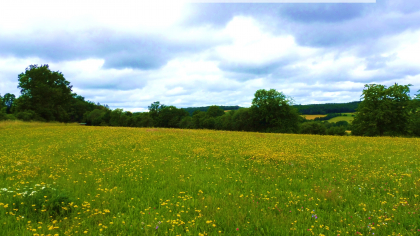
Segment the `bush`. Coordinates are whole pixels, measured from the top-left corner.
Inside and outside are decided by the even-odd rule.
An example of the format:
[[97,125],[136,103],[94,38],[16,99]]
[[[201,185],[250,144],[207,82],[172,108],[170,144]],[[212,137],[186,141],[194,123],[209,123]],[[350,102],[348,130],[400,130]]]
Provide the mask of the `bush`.
[[6,120],[17,120],[17,118],[12,114],[7,114],[6,116]]
[[326,133],[326,127],[320,123],[314,122],[305,122],[307,123],[303,123],[300,128],[300,133],[303,134],[314,134],[325,135]]
[[26,121],[30,121],[34,119],[35,115],[35,112],[31,110],[26,110],[22,112],[19,112],[16,114],[16,118],[20,120]]
[[6,120],[6,116],[7,114],[0,111],[0,121],[5,120]]
[[342,136],[346,135],[346,127],[342,126],[337,126],[339,127],[332,127],[327,130],[327,134],[330,135],[338,135]]
[[192,127],[192,118],[189,116],[187,116],[183,118],[182,119],[179,124],[179,127],[185,129],[191,129]]

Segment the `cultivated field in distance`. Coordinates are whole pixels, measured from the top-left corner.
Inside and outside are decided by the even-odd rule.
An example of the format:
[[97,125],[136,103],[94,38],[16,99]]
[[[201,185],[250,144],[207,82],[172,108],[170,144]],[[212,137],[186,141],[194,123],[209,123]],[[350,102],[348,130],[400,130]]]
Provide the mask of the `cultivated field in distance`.
[[328,136],[218,131],[145,128],[90,127],[71,124],[43,123],[3,122],[0,126],[0,235],[232,235],[420,235],[419,211],[420,205],[420,139],[412,138]]
[[306,118],[308,120],[313,120],[318,117],[325,117],[328,115],[324,115],[318,114],[320,115],[302,115],[302,117]]

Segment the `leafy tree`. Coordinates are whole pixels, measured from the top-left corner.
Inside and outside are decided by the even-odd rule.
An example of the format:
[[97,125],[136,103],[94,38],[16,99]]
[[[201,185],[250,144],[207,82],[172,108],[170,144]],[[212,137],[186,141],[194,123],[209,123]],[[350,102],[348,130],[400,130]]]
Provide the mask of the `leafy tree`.
[[38,65],[30,65],[25,71],[25,73],[18,74],[19,82],[18,88],[21,88],[22,100],[19,109],[21,111],[28,110],[32,110],[34,111],[47,121],[54,121],[54,120],[67,122],[70,118],[68,112],[71,104],[72,94],[72,87],[68,81],[66,80],[61,72],[54,72],[50,70],[48,65],[36,66]]
[[235,111],[232,117],[232,123],[233,125],[232,130],[243,131],[254,131],[254,125],[252,121],[251,110],[252,109],[246,108],[239,108],[241,109]]
[[224,115],[224,110],[219,107],[214,105],[215,106],[210,106],[206,113],[207,116],[209,117],[213,117],[213,118]]
[[3,97],[1,95],[0,93],[0,112],[3,106]]
[[252,102],[251,110],[254,126],[258,131],[277,132],[289,133],[293,132],[297,132],[299,128],[299,115],[298,111],[294,108],[290,106],[292,102],[290,98],[289,98],[281,92],[279,92],[274,89],[266,90],[262,89],[256,91],[255,96]]
[[105,113],[105,111],[100,109],[96,109],[90,112],[86,112],[84,116],[85,116],[85,120],[87,125],[99,126],[99,125],[103,124],[103,119],[102,119]]
[[227,112],[223,115],[216,118],[215,123],[215,129],[222,130],[233,130],[233,115],[235,112],[235,110],[230,110],[232,111]]
[[410,96],[409,95],[410,90],[408,85],[402,85],[394,84],[388,88],[384,85],[370,84],[365,86],[362,96],[362,101],[359,105],[356,116],[352,123],[352,134],[356,135],[375,136],[383,136],[384,134],[391,135],[403,135],[407,134],[408,129]]
[[161,102],[157,101],[153,103],[148,107],[150,116],[155,120],[158,116],[161,110],[162,111],[166,106],[164,104],[160,104],[160,103]]
[[[70,121],[73,122],[82,122],[83,120],[83,115],[87,112],[93,111],[95,109],[107,109],[106,106],[98,105],[92,102],[88,101],[86,101],[84,97],[76,94],[72,94],[73,98],[71,99],[69,111],[68,112]],[[109,123],[109,119],[105,122]]]
[[14,94],[6,93],[3,98],[3,103],[6,108],[7,108],[6,112],[9,114],[12,113],[12,109],[14,105],[14,102],[16,98]]
[[110,115],[110,120],[109,125],[112,126],[125,126],[125,124],[126,118],[124,116],[123,109],[116,109],[112,111]]
[[418,94],[416,96],[412,101],[410,105],[410,116],[409,131],[412,135],[419,136],[420,136],[420,90],[417,90]]
[[141,127],[154,127],[154,122],[153,118],[148,114],[150,113],[145,113],[141,116],[141,120],[140,123]]
[[191,129],[192,127],[192,117],[188,116],[186,116],[182,118],[179,124],[179,127],[185,129]]
[[175,106],[165,106],[159,110],[156,120],[157,126],[162,127],[166,127],[177,128],[179,127],[179,123],[183,117],[190,115],[185,110],[176,108]]
[[192,127],[196,129],[200,129],[204,128],[202,124],[206,116],[206,113],[199,110],[195,110],[192,117]]
[[215,129],[215,118],[213,117],[207,117],[207,116],[203,119],[202,124],[203,128],[208,129]]

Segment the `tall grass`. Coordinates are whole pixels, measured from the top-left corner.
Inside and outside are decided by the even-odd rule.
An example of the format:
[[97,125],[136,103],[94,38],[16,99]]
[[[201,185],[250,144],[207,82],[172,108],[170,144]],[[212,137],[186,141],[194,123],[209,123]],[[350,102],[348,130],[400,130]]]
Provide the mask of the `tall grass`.
[[0,124],[0,235],[238,235],[420,235],[419,211],[420,203],[420,139],[347,137],[192,130],[136,128],[89,127],[73,125],[34,123],[9,122]]

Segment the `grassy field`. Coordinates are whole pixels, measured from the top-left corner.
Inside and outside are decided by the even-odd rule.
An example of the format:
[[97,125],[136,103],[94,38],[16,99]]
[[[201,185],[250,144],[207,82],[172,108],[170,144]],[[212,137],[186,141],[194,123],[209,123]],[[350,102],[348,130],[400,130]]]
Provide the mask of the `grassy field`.
[[385,137],[378,138],[254,133],[195,130],[140,128],[91,127],[74,125],[10,122],[2,122],[0,126],[0,235],[360,235],[420,235],[420,215],[420,139],[393,138]]
[[328,122],[331,122],[329,123],[333,122],[335,123],[339,121],[347,121],[348,123],[352,123],[352,122],[354,119],[354,117],[350,116],[339,116],[328,120]]
[[325,117],[328,115],[324,115],[318,114],[320,115],[302,115],[302,117],[306,118],[308,120],[313,120],[318,117]]

